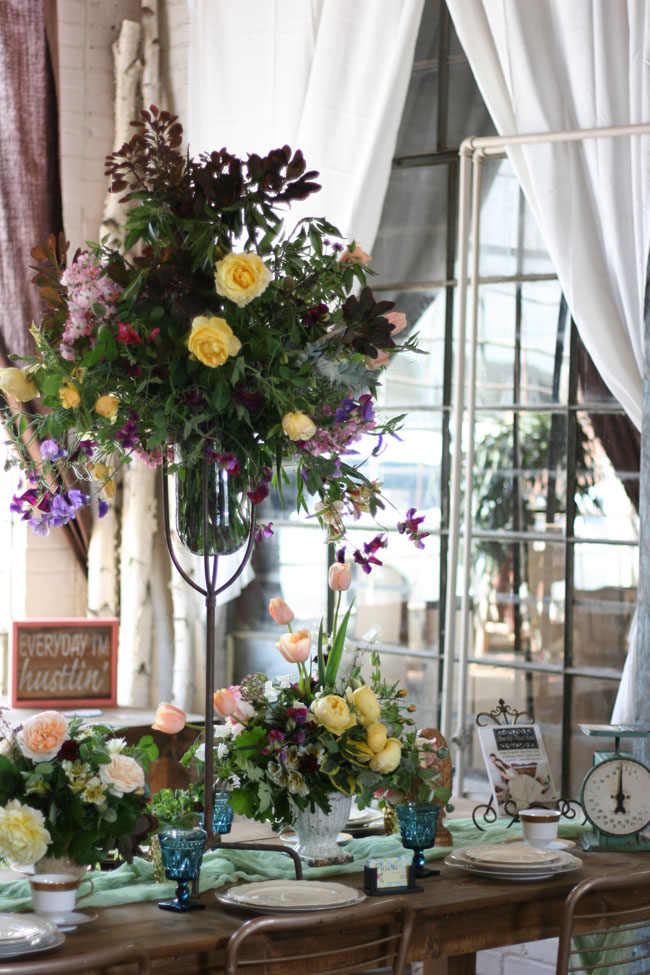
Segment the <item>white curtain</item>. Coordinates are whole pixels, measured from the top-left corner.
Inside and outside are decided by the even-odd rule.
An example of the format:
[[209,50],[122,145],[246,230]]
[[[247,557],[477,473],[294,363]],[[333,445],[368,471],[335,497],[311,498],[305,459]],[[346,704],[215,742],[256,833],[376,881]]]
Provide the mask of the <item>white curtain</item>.
[[[570,143],[556,143],[509,150],[510,158],[538,223],[578,330],[601,376],[640,430],[642,418],[644,300],[650,233],[650,137],[646,135]],[[499,134],[548,132],[650,122],[650,5],[640,0],[446,0],[457,32]],[[612,721],[624,722],[634,720],[635,625],[630,635],[630,647]]]
[[266,154],[270,149],[286,144],[303,151],[309,169],[319,170],[323,191],[291,208],[290,229],[303,215],[326,216],[345,236],[356,239],[367,251],[372,248],[378,226],[407,89],[424,0],[236,0],[189,0],[190,22],[188,141],[191,155],[223,146],[245,158],[248,153]]

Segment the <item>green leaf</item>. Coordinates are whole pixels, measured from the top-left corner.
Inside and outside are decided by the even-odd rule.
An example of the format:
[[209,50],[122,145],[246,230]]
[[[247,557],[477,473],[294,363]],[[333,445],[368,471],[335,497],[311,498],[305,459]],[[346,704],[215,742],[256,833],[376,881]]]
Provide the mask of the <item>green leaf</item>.
[[318,676],[319,686],[323,689],[325,686],[325,664],[323,648],[323,639],[324,635],[323,620],[321,617],[318,638],[317,650]]
[[328,658],[325,676],[325,686],[333,688],[335,683],[343,651],[346,633],[351,613],[352,606],[350,606],[343,619],[334,637],[331,651]]
[[214,409],[220,412],[224,410],[230,401],[230,390],[226,383],[220,382],[215,388],[211,397],[211,402]]

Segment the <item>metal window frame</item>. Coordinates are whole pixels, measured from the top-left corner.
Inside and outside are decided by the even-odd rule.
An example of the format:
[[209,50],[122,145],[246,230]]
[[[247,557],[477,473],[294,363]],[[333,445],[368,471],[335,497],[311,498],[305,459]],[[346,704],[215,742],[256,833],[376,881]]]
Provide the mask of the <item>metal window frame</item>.
[[[465,471],[471,471],[474,463],[474,425],[476,414],[476,368],[480,239],[480,215],[482,168],[485,159],[503,157],[511,147],[546,143],[573,142],[604,138],[626,138],[650,133],[650,123],[504,136],[470,137],[464,140],[459,149],[460,164],[458,218],[458,269],[456,350],[452,420],[454,450],[452,454],[446,600],[443,666],[441,729],[447,740],[463,742],[465,730],[469,624],[470,620],[470,585],[472,528],[471,515],[471,491],[465,491],[464,512],[464,559],[462,564],[461,621],[458,656],[455,727],[454,722],[454,681],[456,666],[456,582],[459,564],[461,514],[460,509],[463,474],[462,427],[466,418],[468,432],[465,456]],[[563,725],[570,719],[570,696],[564,686]],[[464,755],[461,747],[456,754],[456,773],[462,783]],[[467,407],[465,403],[466,342],[468,319],[470,346],[468,354]],[[471,268],[468,273],[470,235],[473,242]],[[567,728],[563,726],[562,739],[564,743]],[[567,616],[564,632],[571,623]],[[565,684],[570,677],[565,668]]]

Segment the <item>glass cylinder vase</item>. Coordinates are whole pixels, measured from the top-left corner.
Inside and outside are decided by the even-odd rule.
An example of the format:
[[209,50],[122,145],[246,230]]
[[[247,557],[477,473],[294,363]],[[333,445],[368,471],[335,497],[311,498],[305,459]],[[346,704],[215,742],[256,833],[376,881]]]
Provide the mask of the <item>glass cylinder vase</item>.
[[[235,552],[248,541],[251,523],[250,502],[242,488],[240,479],[235,475],[231,475],[215,461],[209,461],[205,473],[203,459],[187,464],[182,447],[177,446],[175,450],[175,461],[179,466],[175,476],[176,510],[176,529],[183,544],[191,553],[199,555],[226,555]],[[207,533],[204,521],[204,496],[207,501]]]

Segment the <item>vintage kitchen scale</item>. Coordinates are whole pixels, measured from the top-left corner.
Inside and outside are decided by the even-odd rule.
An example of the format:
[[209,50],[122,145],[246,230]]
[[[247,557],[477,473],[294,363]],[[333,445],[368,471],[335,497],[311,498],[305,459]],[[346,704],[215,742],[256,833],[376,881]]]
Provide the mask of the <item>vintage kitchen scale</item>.
[[582,834],[582,844],[585,850],[596,851],[619,850],[650,850],[650,839],[642,833],[650,823],[650,768],[619,747],[621,738],[650,738],[650,727],[627,725],[598,725],[584,724],[579,727],[588,736],[614,739],[614,751],[595,751],[593,758],[593,766],[586,774],[582,784],[580,800],[586,817],[594,831]]

